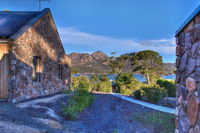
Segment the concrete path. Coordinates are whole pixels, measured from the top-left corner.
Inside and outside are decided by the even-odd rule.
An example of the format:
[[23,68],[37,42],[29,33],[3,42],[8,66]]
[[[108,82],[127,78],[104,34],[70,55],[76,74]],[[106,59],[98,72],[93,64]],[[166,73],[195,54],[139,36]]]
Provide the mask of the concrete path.
[[130,102],[141,105],[145,107],[146,107],[159,111],[172,114],[175,114],[175,109],[161,106],[153,104],[138,100],[134,99],[131,98],[120,94],[112,93],[110,94],[114,96]]

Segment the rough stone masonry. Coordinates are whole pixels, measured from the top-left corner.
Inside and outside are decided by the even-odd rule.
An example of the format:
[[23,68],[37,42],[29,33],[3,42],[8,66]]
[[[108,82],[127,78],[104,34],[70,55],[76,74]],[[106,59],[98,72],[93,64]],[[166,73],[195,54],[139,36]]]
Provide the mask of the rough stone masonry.
[[[70,67],[71,59],[66,55],[57,31],[50,12],[48,12],[43,16],[30,28],[19,37],[15,40],[10,42],[11,46],[9,54],[9,95],[9,99],[14,99],[17,101],[21,101],[32,98],[49,95],[61,92],[64,90],[69,89],[71,72]],[[40,67],[41,71],[41,82],[34,81],[32,76],[33,70],[33,57],[38,55],[41,59],[41,63]],[[59,74],[59,65],[63,66],[62,67],[62,79],[58,78]]]
[[176,116],[176,133],[200,133],[200,107],[199,109],[200,101],[200,14],[198,13],[199,14],[195,15],[191,21],[176,35],[176,44],[177,42],[176,53],[177,58],[176,60],[177,74],[176,72],[177,78],[176,76],[177,89],[176,93],[177,97]]

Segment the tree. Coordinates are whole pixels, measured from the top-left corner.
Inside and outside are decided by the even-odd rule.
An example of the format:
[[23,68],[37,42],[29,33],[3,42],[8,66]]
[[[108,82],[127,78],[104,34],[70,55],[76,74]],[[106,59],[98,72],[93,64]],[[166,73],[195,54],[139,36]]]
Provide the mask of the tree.
[[157,52],[150,50],[146,50],[138,52],[135,56],[132,57],[132,66],[134,66],[133,71],[134,72],[139,72],[147,79],[147,83],[149,84],[154,81],[155,81],[155,79],[159,78],[162,71],[162,64],[163,66],[162,58]]
[[72,68],[71,71],[72,74],[74,74],[78,73],[78,69],[76,68]]
[[99,75],[99,80],[102,81],[109,81],[109,79],[106,74],[102,73],[103,74]]
[[[116,74],[120,74],[121,73],[128,62],[129,56],[125,55],[118,57],[113,57],[115,56],[110,57],[110,61],[109,65],[112,69],[112,73]],[[114,55],[116,53],[114,52],[110,54]]]
[[93,74],[90,79],[92,82],[96,82],[99,81],[99,75],[97,74]]

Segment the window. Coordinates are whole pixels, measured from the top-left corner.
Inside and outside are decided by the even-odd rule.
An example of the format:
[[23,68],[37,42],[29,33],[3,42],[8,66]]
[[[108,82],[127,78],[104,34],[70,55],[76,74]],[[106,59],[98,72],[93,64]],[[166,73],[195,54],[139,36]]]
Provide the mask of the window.
[[59,61],[58,70],[59,70],[58,74],[58,78],[62,80],[62,70],[63,72],[62,67],[62,65]]
[[33,56],[33,70],[32,77],[34,81],[36,81],[40,82],[41,80],[41,71],[42,73],[41,68],[41,57],[37,56]]

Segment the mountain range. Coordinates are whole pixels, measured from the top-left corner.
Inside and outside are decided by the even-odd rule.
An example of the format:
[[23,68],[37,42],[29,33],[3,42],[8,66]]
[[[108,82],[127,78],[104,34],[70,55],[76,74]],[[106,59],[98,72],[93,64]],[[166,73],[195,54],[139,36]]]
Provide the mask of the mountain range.
[[[71,57],[72,63],[72,68],[76,70],[77,70],[78,73],[107,73],[111,72],[112,69],[111,68],[109,65],[110,59],[110,57],[104,53],[100,51],[98,51],[91,54],[85,53],[73,53],[69,54],[70,59]],[[175,69],[176,71],[175,63],[163,63],[164,74],[168,75],[169,74],[174,74]],[[123,70],[123,72],[132,72],[131,60],[129,59]],[[127,56],[133,56],[136,54],[134,53],[129,53],[121,55],[122,56],[126,55]]]

